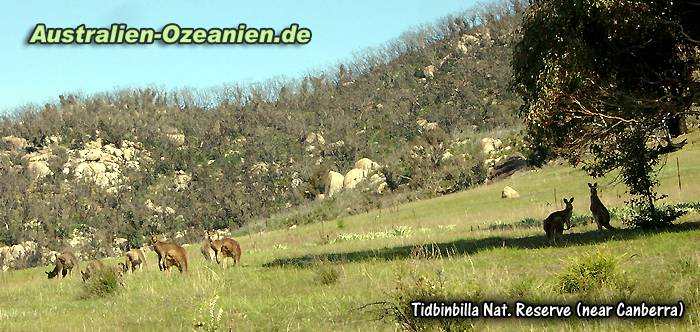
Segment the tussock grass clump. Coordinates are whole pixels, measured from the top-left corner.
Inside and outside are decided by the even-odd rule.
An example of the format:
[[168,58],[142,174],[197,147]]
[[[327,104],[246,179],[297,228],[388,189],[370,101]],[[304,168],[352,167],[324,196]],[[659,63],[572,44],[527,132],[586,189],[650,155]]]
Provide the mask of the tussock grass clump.
[[326,259],[316,259],[314,266],[315,279],[319,283],[323,285],[328,285],[335,284],[339,279],[341,275],[340,271],[331,263]]
[[438,259],[442,258],[442,253],[440,249],[437,245],[433,244],[429,246],[425,245],[417,245],[412,248],[410,255],[411,258],[416,259]]
[[683,275],[696,276],[700,275],[700,268],[698,263],[694,258],[684,257],[686,258],[681,258],[677,260],[673,266],[671,267],[671,271],[678,274]]
[[525,277],[514,281],[505,291],[508,298],[516,299],[521,300],[528,300],[532,299],[536,296],[539,295],[538,291],[541,285],[537,284],[535,279],[530,277]]
[[98,297],[106,297],[117,293],[120,289],[120,287],[124,285],[121,274],[111,268],[106,268],[95,271],[93,275],[83,284],[83,293],[80,295],[81,299],[86,299]]
[[392,319],[405,331],[465,331],[474,329],[474,324],[470,319],[462,318],[430,318],[430,319],[415,317],[411,305],[412,301],[425,301],[449,303],[459,301],[468,301],[479,302],[483,294],[481,286],[474,282],[465,282],[461,279],[458,284],[448,283],[444,270],[440,269],[429,272],[420,272],[414,268],[410,272],[398,271],[394,288],[387,296],[388,300],[369,304],[363,307],[367,313],[375,316],[379,319]]
[[599,290],[606,287],[615,287],[613,286],[627,287],[626,277],[619,269],[619,258],[598,250],[596,253],[583,255],[574,259],[563,272],[557,275],[557,289],[562,293],[587,293]]

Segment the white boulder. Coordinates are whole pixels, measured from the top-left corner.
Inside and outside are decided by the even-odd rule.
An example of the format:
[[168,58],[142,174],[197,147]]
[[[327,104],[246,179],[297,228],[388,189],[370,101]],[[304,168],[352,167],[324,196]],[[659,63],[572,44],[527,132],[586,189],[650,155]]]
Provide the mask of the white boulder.
[[324,192],[326,197],[330,198],[338,192],[343,189],[344,181],[344,176],[340,173],[333,171],[329,171],[328,175],[326,179],[325,188]]
[[343,185],[344,188],[349,189],[355,188],[357,184],[363,180],[367,177],[367,170],[355,168],[347,172],[344,178]]
[[518,198],[521,196],[520,195],[516,190],[509,186],[503,187],[501,199],[502,198]]
[[355,169],[370,170],[375,170],[380,168],[379,164],[375,162],[368,158],[362,158],[355,163]]

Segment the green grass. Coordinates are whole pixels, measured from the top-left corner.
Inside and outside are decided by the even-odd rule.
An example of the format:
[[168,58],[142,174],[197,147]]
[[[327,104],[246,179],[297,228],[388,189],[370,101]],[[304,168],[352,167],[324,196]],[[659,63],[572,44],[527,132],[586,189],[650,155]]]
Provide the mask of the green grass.
[[[478,294],[479,299],[523,300],[533,302],[572,303],[579,299],[608,302],[626,299],[631,301],[672,302],[681,299],[689,306],[682,320],[561,319],[547,320],[523,319],[473,319],[468,325],[476,330],[696,330],[700,327],[698,312],[700,297],[700,255],[697,244],[700,239],[700,214],[692,213],[680,218],[677,228],[661,232],[630,231],[598,232],[592,224],[577,226],[565,234],[565,243],[551,245],[539,227],[489,230],[489,224],[515,223],[527,218],[542,220],[548,213],[561,208],[562,197],[574,197],[574,215],[589,215],[587,182],[594,182],[578,170],[553,164],[539,171],[520,174],[501,182],[450,195],[350,217],[287,229],[236,235],[243,248],[242,266],[226,269],[204,261],[196,244],[187,248],[190,256],[190,272],[184,276],[174,272],[168,275],[157,270],[154,253],[147,253],[148,265],[145,272],[125,276],[126,289],[100,297],[85,297],[79,272],[64,280],[46,280],[46,267],[0,273],[0,331],[102,330],[108,331],[194,330],[274,331],[278,330],[393,331],[398,327],[390,317],[375,321],[382,312],[371,307],[357,309],[367,304],[400,298],[407,285],[422,285],[411,278],[429,283],[438,280],[448,296],[457,297]],[[667,202],[700,201],[700,135],[692,134],[684,150],[670,155],[668,165],[660,174],[661,184],[659,191],[668,195]],[[575,263],[596,252],[602,253],[613,262],[616,278],[614,284],[595,283],[592,291],[567,293],[559,291],[558,279]],[[601,199],[609,207],[621,206],[626,197],[623,186],[610,184],[611,179],[598,179]],[[500,190],[507,185],[519,190],[521,199],[505,200],[500,198]],[[683,189],[679,190],[675,164],[676,156],[679,160]],[[622,227],[619,220],[613,220],[613,226]],[[116,258],[106,262],[115,266]]]

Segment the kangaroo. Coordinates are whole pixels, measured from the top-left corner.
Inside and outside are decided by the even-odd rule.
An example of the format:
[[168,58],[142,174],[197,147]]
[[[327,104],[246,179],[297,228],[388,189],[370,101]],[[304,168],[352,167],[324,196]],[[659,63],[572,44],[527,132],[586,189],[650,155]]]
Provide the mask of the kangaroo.
[[104,266],[102,262],[98,260],[93,260],[88,263],[88,264],[85,271],[80,271],[81,273],[82,278],[83,282],[86,282],[96,271],[101,270],[105,267]]
[[209,237],[209,232],[205,231],[204,241],[201,244],[200,250],[202,254],[207,261],[211,261],[215,259],[214,258],[215,253],[211,246],[211,241]]
[[58,276],[61,276],[61,278],[65,278],[67,274],[72,275],[72,270],[75,266],[79,266],[79,262],[74,253],[68,250],[56,255],[55,268],[51,271],[46,273],[49,280]]
[[211,243],[211,247],[214,251],[217,264],[222,263],[223,260],[223,268],[226,268],[226,258],[229,257],[233,258],[235,266],[240,264],[241,249],[238,242],[230,238],[224,238],[220,240],[214,239],[215,235],[215,232],[209,232],[208,236]]
[[164,270],[169,271],[172,266],[176,266],[181,273],[188,271],[188,259],[186,251],[183,247],[177,246],[176,248],[172,248],[167,250],[165,254],[164,261]]
[[179,245],[165,242],[161,242],[156,235],[152,235],[151,238],[153,248],[156,253],[158,257],[158,265],[160,270],[163,271],[164,269],[164,261],[165,255],[169,250],[177,248],[181,248]]
[[141,249],[132,249],[127,252],[125,258],[125,262],[123,263],[120,262],[119,265],[124,273],[131,272],[131,273],[135,272],[136,268],[138,267],[140,271],[143,271],[143,267],[147,264],[146,263],[145,257]]
[[[573,196],[568,202],[566,198],[563,199],[565,205],[565,209],[551,213],[543,222],[543,227],[546,233],[548,239],[556,241],[557,236],[560,240],[563,240],[563,231],[566,229],[570,229],[570,220],[572,213],[573,208],[572,204],[574,200]],[[563,228],[565,224],[567,227]]]
[[591,201],[590,206],[590,210],[597,225],[599,230],[603,230],[603,227],[609,230],[614,230],[615,228],[610,225],[610,216],[609,212],[598,197],[597,190],[598,188],[597,183],[592,184],[588,183],[590,190],[590,199]]
[[47,274],[48,279],[51,279],[60,275],[61,277],[65,277],[64,268],[64,266],[62,262],[58,259],[58,255],[56,255],[55,266],[53,270],[48,272],[44,272]]

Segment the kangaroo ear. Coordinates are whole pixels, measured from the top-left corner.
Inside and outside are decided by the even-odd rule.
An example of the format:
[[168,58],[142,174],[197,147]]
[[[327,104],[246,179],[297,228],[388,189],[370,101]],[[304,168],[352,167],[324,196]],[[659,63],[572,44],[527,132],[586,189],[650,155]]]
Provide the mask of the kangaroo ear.
[[570,203],[572,203],[574,201],[574,197],[572,197],[569,202]]
[[592,188],[594,186],[590,183],[588,183],[589,188]]
[[598,182],[594,183],[593,187],[596,187],[597,189],[597,183]]

